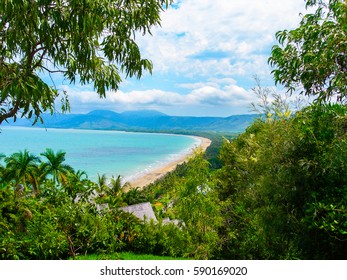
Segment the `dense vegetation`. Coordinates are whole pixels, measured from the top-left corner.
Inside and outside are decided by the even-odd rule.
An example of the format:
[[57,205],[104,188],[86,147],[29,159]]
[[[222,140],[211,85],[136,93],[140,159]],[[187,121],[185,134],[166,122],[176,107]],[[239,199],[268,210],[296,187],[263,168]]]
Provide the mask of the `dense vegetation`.
[[[245,132],[232,139],[225,139],[219,153],[221,168],[211,169],[211,165],[198,150],[188,163],[182,165],[162,179],[142,190],[138,189],[123,192],[120,177],[112,179],[108,186],[103,176],[95,183],[88,180],[83,172],[75,171],[64,163],[64,153],[47,150],[39,158],[26,151],[19,152],[4,158],[1,166],[0,215],[0,253],[2,259],[49,259],[66,258],[95,253],[100,254],[128,251],[150,254],[205,259],[345,259],[347,249],[347,180],[345,175],[347,171],[347,106],[334,104],[308,106],[292,115],[280,110],[269,111],[266,117],[257,119]],[[157,224],[143,222],[131,215],[117,210],[121,206],[137,203],[151,201],[159,221]],[[163,223],[163,218],[178,219],[178,225]],[[97,204],[109,203],[110,209],[98,210]]]
[[283,84],[290,92],[299,91],[303,94],[314,97],[318,102],[324,102],[333,100],[342,101],[346,101],[347,89],[347,62],[346,58],[347,46],[347,32],[346,28],[347,18],[347,5],[346,1],[338,0],[305,0],[307,9],[309,7],[310,13],[303,15],[299,27],[292,30],[285,30],[277,32],[276,36],[280,45],[273,46],[272,54],[269,60],[270,64],[275,67],[273,71],[275,82]]
[[[213,223],[209,222],[218,233],[217,243],[211,253],[213,258],[234,259],[346,259],[347,233],[347,213],[346,206],[347,192],[345,175],[347,164],[346,144],[347,107],[342,105],[328,105],[315,105],[305,108],[293,115],[281,110],[277,107],[269,108],[267,117],[260,118],[243,133],[234,139],[225,140],[220,152],[221,168],[217,170],[208,172],[204,185],[209,187],[209,197],[214,203]],[[183,199],[177,190],[191,176],[190,172],[197,169],[197,163],[192,160],[186,165],[179,167],[174,174],[167,176],[165,180],[150,186],[145,192],[152,197],[154,205],[159,201],[165,205],[166,196]],[[172,215],[171,208],[164,210],[165,215]],[[190,214],[194,216],[194,208],[190,206]],[[195,213],[203,219],[203,213]]]
[[258,120],[234,141],[226,142],[221,151],[223,166],[217,176],[220,188],[219,193],[223,206],[224,226],[222,232],[225,247],[229,249],[222,252],[231,258],[257,258],[265,259],[272,258],[279,259],[283,258],[326,259],[346,258],[347,240],[347,219],[346,204],[347,194],[346,169],[347,165],[346,134],[347,115],[346,106],[336,105],[316,106],[314,105],[296,113],[293,117],[288,117],[271,114],[263,120]]
[[[205,191],[212,192],[203,184],[209,175],[207,162],[203,159],[201,154],[192,159],[192,164],[197,168],[185,168],[188,176],[184,179],[177,173],[177,177],[182,184],[179,189],[178,195],[187,198],[176,203],[172,214],[183,218],[185,224],[178,226],[171,224],[164,225],[160,219],[159,224],[142,222],[134,216],[118,210],[120,206],[146,201],[151,198],[150,194],[134,189],[128,192],[122,192],[123,187],[120,177],[112,178],[107,185],[105,176],[100,176],[97,183],[89,181],[83,172],[74,170],[64,163],[64,152],[59,151],[55,153],[48,148],[39,158],[25,150],[3,158],[0,177],[0,255],[2,259],[64,259],[92,253],[101,254],[128,251],[161,255],[206,258],[212,257],[210,250],[218,240],[217,230],[210,231],[214,226],[214,217],[209,215],[214,208],[216,216],[218,208],[216,201],[216,195],[207,197]],[[195,207],[195,215],[191,216],[192,212],[188,211],[197,196],[201,197]],[[101,210],[97,206],[105,203],[109,204],[109,209]],[[198,232],[195,227],[195,223],[201,223]],[[197,212],[204,215],[203,217],[194,217]],[[158,208],[158,216],[165,217],[159,213],[163,211]],[[167,202],[171,202],[170,196],[166,196]],[[203,213],[198,209],[207,207]],[[197,189],[197,184],[202,187]],[[155,204],[160,208],[160,203]],[[201,246],[195,247],[200,242]]]

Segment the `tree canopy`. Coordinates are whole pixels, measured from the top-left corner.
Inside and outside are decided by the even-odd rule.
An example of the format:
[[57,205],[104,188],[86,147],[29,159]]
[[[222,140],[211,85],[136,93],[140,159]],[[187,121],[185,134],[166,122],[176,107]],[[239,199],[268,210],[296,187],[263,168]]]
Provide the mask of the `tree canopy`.
[[140,78],[144,70],[152,71],[152,63],[148,60],[142,58],[134,36],[139,33],[144,34],[150,33],[150,28],[160,24],[160,12],[171,4],[171,0],[46,0],[33,1],[29,0],[17,1],[5,0],[0,3],[0,124],[9,118],[26,117],[34,117],[34,122],[38,121],[43,111],[55,111],[55,100],[61,97],[62,111],[69,110],[68,93],[58,91],[56,87],[48,84],[42,77],[58,72],[63,74],[64,78],[71,83],[92,84],[100,97],[105,97],[106,90],[117,90],[123,73],[127,76]]
[[298,90],[307,95],[315,97],[319,101],[331,101],[333,96],[339,101],[345,100],[347,95],[347,61],[346,57],[347,51],[347,2],[339,0],[306,0],[306,6],[310,11],[315,8],[315,12],[304,15],[298,28],[289,31],[285,30],[276,33],[276,37],[280,45],[274,45],[269,62],[274,68],[273,72],[275,81],[284,85],[291,92]]

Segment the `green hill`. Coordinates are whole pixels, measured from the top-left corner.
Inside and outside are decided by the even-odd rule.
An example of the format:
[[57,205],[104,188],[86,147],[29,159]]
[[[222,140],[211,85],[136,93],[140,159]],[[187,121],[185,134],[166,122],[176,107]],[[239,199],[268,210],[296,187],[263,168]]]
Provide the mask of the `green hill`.
[[[251,114],[229,116],[225,118],[221,117],[200,117],[178,116],[170,116],[154,110],[129,111],[121,113],[107,110],[96,110],[85,114],[57,114],[51,115],[47,114],[43,115],[44,124],[40,126],[58,128],[100,129],[128,130],[153,131],[203,131],[226,132],[237,132],[244,131],[247,126],[259,115]],[[24,119],[19,119],[14,123],[10,125],[31,126],[31,121]]]

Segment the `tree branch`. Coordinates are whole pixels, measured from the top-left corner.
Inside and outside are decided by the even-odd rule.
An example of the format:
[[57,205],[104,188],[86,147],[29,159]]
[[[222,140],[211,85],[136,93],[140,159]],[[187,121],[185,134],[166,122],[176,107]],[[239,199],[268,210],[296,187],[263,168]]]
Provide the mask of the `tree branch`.
[[47,52],[47,49],[45,48],[40,48],[44,50],[39,60],[38,61],[32,68],[33,69],[38,68],[36,67],[40,66],[41,63],[44,57],[46,52]]
[[63,73],[67,71],[61,70],[51,70],[44,66],[41,66],[43,69],[50,73]]
[[11,118],[15,116],[18,111],[19,107],[19,103],[20,103],[18,99],[14,107],[7,113],[0,115],[0,124],[1,126],[2,122],[8,118]]

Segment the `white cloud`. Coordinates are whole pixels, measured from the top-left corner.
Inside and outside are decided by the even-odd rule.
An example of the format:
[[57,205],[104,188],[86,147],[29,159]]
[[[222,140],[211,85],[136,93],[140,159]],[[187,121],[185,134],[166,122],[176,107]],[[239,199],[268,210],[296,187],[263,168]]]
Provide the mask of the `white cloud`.
[[153,36],[137,36],[136,40],[139,44],[143,56],[152,60],[154,65],[153,74],[149,79],[147,75],[139,81],[129,80],[122,83],[121,91],[107,93],[107,99],[100,99],[91,89],[81,88],[69,88],[70,96],[74,111],[82,110],[89,111],[95,108],[103,108],[118,111],[133,109],[156,109],[171,114],[210,115],[227,115],[250,112],[248,108],[255,98],[249,88],[253,85],[251,81],[254,75],[260,76],[265,86],[272,86],[273,82],[267,62],[272,46],[275,42],[275,34],[278,30],[289,29],[298,25],[300,20],[299,13],[304,12],[305,0],[241,0],[179,0],[173,8],[163,12],[161,26],[152,30]]
[[[251,73],[256,74],[259,70],[257,60],[253,60],[254,55],[262,54],[264,58],[262,67],[266,66],[266,61],[270,47],[274,42],[274,35],[276,31],[293,26],[299,22],[299,13],[304,11],[304,0],[281,1],[275,0],[267,0],[263,1],[255,0],[240,1],[224,0],[213,1],[209,0],[185,0],[179,2],[179,8],[172,8],[162,13],[162,26],[153,30],[153,37],[140,38],[140,43],[145,55],[153,60],[155,71],[175,72],[186,75],[197,75],[206,76],[212,73],[231,75]],[[214,60],[192,59],[192,55],[197,55],[205,51],[222,51],[227,54],[227,58]],[[236,59],[239,67],[234,66]],[[239,71],[241,66],[244,71]]]
[[248,107],[255,97],[252,93],[237,85],[233,79],[215,79],[206,83],[184,84],[181,86],[190,89],[189,93],[184,95],[176,92],[154,89],[141,91],[137,90],[126,92],[120,91],[116,92],[112,91],[107,92],[106,99],[100,99],[96,93],[92,91],[79,88],[69,88],[67,85],[62,88],[69,93],[72,105],[76,108],[78,103],[81,111],[85,108],[89,110],[100,108],[104,108],[119,111],[148,108],[160,110],[164,112],[169,107],[173,107],[188,108],[192,108],[208,107],[212,110],[219,106],[241,106]]

